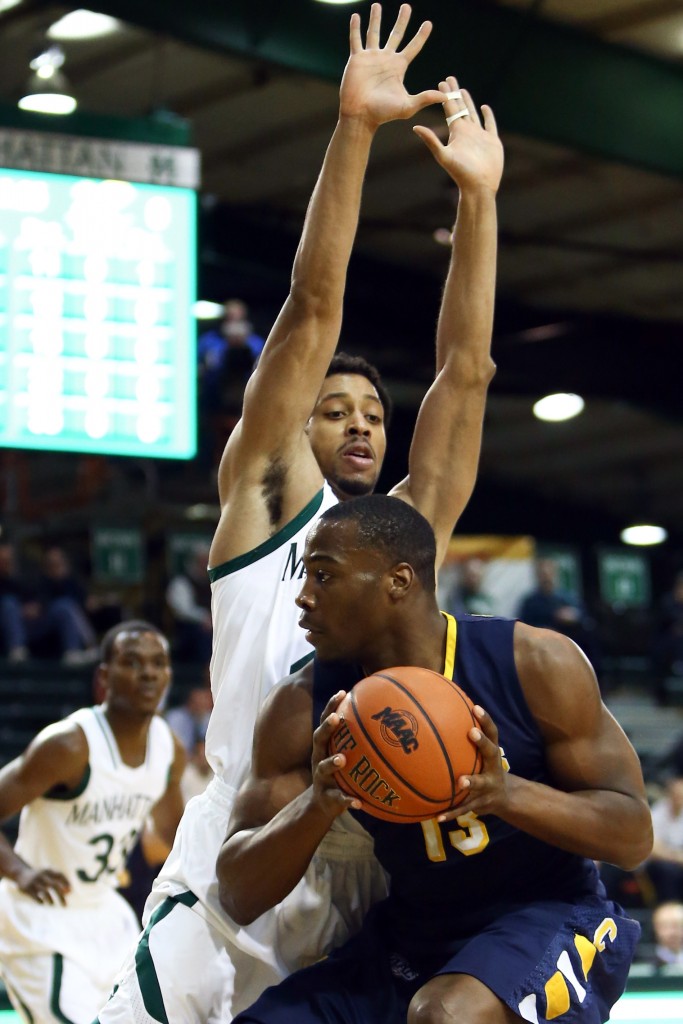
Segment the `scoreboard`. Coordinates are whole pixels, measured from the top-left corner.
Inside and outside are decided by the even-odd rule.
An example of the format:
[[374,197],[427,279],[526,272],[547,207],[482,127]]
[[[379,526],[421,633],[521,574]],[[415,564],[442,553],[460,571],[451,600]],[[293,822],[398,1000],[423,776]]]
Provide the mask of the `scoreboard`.
[[196,299],[196,192],[193,188],[0,168],[0,447],[191,459],[196,450],[196,329],[191,309]]

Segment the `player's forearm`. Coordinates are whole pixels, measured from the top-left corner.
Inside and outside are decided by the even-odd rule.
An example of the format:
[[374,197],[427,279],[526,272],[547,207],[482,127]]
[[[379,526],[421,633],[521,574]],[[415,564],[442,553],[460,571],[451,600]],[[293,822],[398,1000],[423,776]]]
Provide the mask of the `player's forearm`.
[[295,303],[313,304],[317,313],[341,318],[341,308],[347,268],[358,224],[363,181],[374,131],[362,118],[340,117],[327,150],[322,169],[309,204],[301,240],[296,254],[292,275],[291,301]]
[[460,195],[453,237],[451,260],[443,295],[437,330],[437,371],[447,365],[449,373],[458,387],[470,385],[487,386],[495,369],[490,353],[494,311],[497,251],[497,224],[496,193],[484,187],[463,189]]
[[223,845],[217,863],[220,903],[229,917],[238,924],[247,925],[285,898],[303,876],[320,842],[331,826],[333,819],[313,803],[310,787],[275,816],[268,824],[258,828],[240,831],[229,837]]
[[[328,148],[322,169],[309,204],[302,235],[295,258],[289,295],[272,329],[256,369],[245,390],[242,442],[253,453],[258,450],[268,453],[299,434],[309,417],[337,345],[341,328],[346,274],[358,223],[363,178],[374,132],[361,118],[340,118]],[[263,408],[268,408],[268,417],[263,416]],[[219,484],[224,475],[221,467]]]
[[572,853],[613,864],[626,870],[634,869],[647,858],[652,848],[652,828],[650,812],[646,801],[638,796],[607,790],[592,790],[565,792],[509,774],[506,780],[506,798],[503,807],[492,811],[508,823],[548,843]]

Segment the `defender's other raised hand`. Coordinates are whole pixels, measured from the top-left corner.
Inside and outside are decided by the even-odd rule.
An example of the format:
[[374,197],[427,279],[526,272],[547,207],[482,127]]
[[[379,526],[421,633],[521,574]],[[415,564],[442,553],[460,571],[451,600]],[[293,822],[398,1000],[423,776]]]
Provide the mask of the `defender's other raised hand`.
[[438,90],[427,90],[416,95],[408,94],[403,81],[408,67],[422,49],[432,29],[431,22],[424,22],[402,51],[398,50],[406,31],[411,14],[410,5],[402,4],[397,19],[384,47],[380,48],[381,5],[373,2],[370,13],[365,48],[361,38],[361,23],[359,14],[352,14],[350,25],[350,55],[342,80],[340,92],[340,116],[362,119],[373,129],[388,121],[409,118],[428,105],[443,102],[443,96]]
[[483,123],[468,91],[459,87],[456,77],[451,76],[439,84],[445,116],[450,123],[448,142],[444,145],[432,130],[423,126],[415,126],[413,130],[423,141],[434,157],[460,188],[484,188],[496,193],[502,176],[504,158],[502,144],[498,136],[496,122],[491,108],[486,105],[482,106]]

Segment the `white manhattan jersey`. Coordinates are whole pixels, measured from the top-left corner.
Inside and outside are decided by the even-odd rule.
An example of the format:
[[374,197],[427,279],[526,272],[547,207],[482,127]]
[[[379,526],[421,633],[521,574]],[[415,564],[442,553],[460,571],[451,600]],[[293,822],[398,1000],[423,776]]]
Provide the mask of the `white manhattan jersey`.
[[211,569],[213,636],[211,675],[214,705],[206,737],[206,756],[216,774],[234,790],[239,786],[250,762],[254,726],[263,700],[278,681],[304,665],[314,653],[298,623],[300,612],[295,603],[303,578],[303,553],[306,534],[323,513],[338,501],[327,482],[324,487],[292,521],[262,544],[243,555]]
[[155,715],[150,724],[144,763],[138,767],[130,767],[123,762],[114,736],[102,706],[77,710],[66,720],[77,724],[85,734],[89,750],[88,766],[79,785],[71,791],[57,787],[50,793],[29,803],[21,813],[16,851],[32,868],[57,870],[66,876],[73,888],[67,900],[70,907],[91,905],[103,896],[104,892],[116,887],[127,858],[152,807],[165,792],[174,755],[174,744],[171,730],[163,719]]

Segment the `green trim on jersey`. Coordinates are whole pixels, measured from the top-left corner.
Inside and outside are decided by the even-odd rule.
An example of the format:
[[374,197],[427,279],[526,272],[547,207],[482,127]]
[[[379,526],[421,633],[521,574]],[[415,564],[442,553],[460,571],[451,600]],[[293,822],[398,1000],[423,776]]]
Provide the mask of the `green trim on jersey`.
[[63,956],[56,952],[53,957],[54,968],[50,1001],[50,1008],[56,1019],[66,1024],[75,1024],[72,1020],[64,1015],[59,1004],[59,999],[61,987],[63,968]]
[[302,669],[306,665],[311,662],[315,655],[315,651],[311,651],[298,660],[291,666],[290,665],[289,674],[291,674]]
[[135,955],[135,965],[137,978],[145,1009],[150,1016],[161,1024],[170,1024],[166,1012],[160,985],[149,948],[149,935],[152,928],[169,914],[177,904],[182,904],[188,907],[192,907],[198,902],[198,898],[190,890],[167,898],[154,910],[140,940]]
[[93,708],[95,720],[101,731],[104,737],[112,759],[113,768],[118,769],[122,763],[113,733],[104,712],[100,712],[95,708]]
[[75,799],[83,794],[88,785],[91,775],[91,768],[90,763],[88,763],[80,780],[72,789],[61,783],[57,784],[44,794],[44,798],[53,800],[64,801]]
[[298,532],[314,515],[319,509],[323,499],[323,489],[321,489],[299,514],[270,538],[250,551],[208,570],[209,578],[211,583],[259,560],[278,548]]

